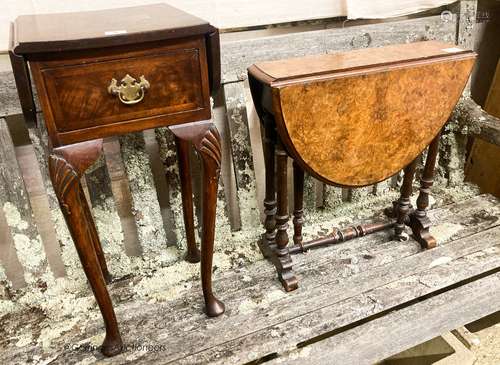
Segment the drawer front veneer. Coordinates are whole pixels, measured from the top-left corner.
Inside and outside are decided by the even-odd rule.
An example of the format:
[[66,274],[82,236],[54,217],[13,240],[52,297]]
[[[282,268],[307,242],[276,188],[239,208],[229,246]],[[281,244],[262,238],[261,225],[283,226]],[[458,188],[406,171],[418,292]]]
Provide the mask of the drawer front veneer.
[[[48,118],[49,129],[63,144],[115,134],[123,127],[123,133],[155,127],[157,122],[163,125],[181,123],[188,120],[210,118],[208,79],[204,42],[200,40],[154,48],[145,51],[133,52],[117,55],[98,55],[92,59],[71,59],[36,63],[34,68],[42,82],[47,97],[46,101],[50,114]],[[138,99],[129,104],[124,103],[117,94],[113,95],[108,89],[114,79],[119,87],[127,74],[135,80],[131,83],[139,83],[142,75],[148,87],[138,91]]]

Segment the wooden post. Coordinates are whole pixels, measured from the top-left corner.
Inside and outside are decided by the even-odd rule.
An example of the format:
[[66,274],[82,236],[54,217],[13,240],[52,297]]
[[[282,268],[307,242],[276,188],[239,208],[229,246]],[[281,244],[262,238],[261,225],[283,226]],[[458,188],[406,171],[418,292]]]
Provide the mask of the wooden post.
[[[448,185],[453,186],[461,184],[464,180],[465,155],[467,140],[467,136],[461,133],[458,129],[453,119],[454,118],[450,118],[450,122],[445,128],[443,132],[443,142],[440,146],[440,155],[443,160],[439,163],[445,166]],[[462,0],[456,3],[458,20],[456,30],[456,43],[461,47],[467,49],[473,49],[474,43],[474,29],[476,20],[477,4],[477,0]],[[470,94],[470,78],[464,90],[463,95],[467,98]]]
[[34,217],[26,188],[17,161],[12,140],[5,120],[0,117],[0,154],[2,157],[0,160],[0,204],[2,208],[9,227],[11,231],[19,260],[23,266],[25,279],[28,284],[37,286],[49,284],[53,278],[48,266],[47,260],[42,242],[37,228],[34,221]]

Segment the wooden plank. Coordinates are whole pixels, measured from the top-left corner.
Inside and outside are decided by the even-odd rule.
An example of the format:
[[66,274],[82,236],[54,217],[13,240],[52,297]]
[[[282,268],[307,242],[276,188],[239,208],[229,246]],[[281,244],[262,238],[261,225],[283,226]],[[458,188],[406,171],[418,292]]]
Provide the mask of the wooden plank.
[[0,205],[1,205],[11,231],[14,241],[14,245],[17,251],[19,260],[23,266],[25,281],[31,285],[46,285],[51,282],[53,278],[48,266],[47,260],[42,242],[37,228],[34,221],[34,217],[26,188],[18,165],[12,140],[5,120],[0,117],[0,154],[2,157],[0,160]]
[[[176,320],[169,324],[168,333],[183,333],[181,337],[161,336],[161,342],[168,350],[157,355],[149,354],[143,361],[157,361],[165,363],[204,349],[212,348],[218,344],[223,348],[226,342],[263,328],[270,328],[286,319],[311,310],[319,305],[342,301],[377,287],[386,285],[412,274],[425,272],[431,262],[443,257],[456,258],[477,251],[495,242],[469,238],[470,234],[497,225],[500,211],[497,200],[484,196],[433,211],[431,219],[440,221],[443,231],[463,225],[453,236],[465,238],[416,255],[421,250],[416,242],[387,242],[387,235],[374,235],[354,241],[352,245],[341,245],[313,251],[303,257],[305,262],[303,266],[296,265],[300,282],[299,290],[290,294],[283,293],[275,277],[273,267],[265,262],[259,262],[250,267],[223,277],[215,282],[215,290],[231,310],[219,320],[208,319],[200,312],[201,304],[198,291],[187,293],[177,303],[171,303],[165,313],[175,313]],[[141,328],[154,328],[157,315],[141,307]],[[232,359],[225,354],[242,354],[241,348],[253,351],[253,341],[261,342],[254,339],[240,347],[228,348],[223,357],[228,363],[244,361]],[[197,358],[200,363],[210,362],[216,358]],[[319,266],[317,258],[322,256],[324,264]],[[134,314],[133,308],[128,308],[124,313]],[[148,338],[155,343],[156,334]],[[452,234],[446,233],[448,240]],[[301,324],[293,324],[299,329]],[[267,350],[255,354],[265,354]],[[186,332],[185,328],[194,329]],[[195,329],[204,328],[202,332]]]
[[431,339],[465,324],[486,316],[499,310],[500,296],[500,274],[496,273],[463,285],[430,298],[392,312],[339,334],[301,348],[266,364],[272,365],[279,364],[301,364],[305,361],[309,364],[325,364],[332,363],[346,364],[350,363],[370,365],[389,357],[402,351]]
[[8,280],[4,270],[2,266],[0,266],[0,303],[4,300],[10,299],[9,289],[11,288],[11,284],[9,280]]
[[246,105],[245,87],[243,82],[223,84],[224,91],[227,122],[229,133],[232,161],[234,165],[234,172],[236,177],[237,197],[242,228],[256,227],[260,225],[259,214],[256,195],[256,182],[250,137]]
[[450,118],[453,123],[457,123],[458,128],[466,130],[468,135],[471,135],[482,139],[487,142],[500,146],[500,119],[489,114],[478,105],[469,97],[462,97],[459,101]]
[[[273,353],[294,348],[297,344],[341,328],[355,322],[382,312],[388,311],[400,305],[449,287],[454,284],[491,270],[498,270],[500,266],[500,228],[496,227],[467,238],[455,241],[451,244],[415,255],[385,267],[383,271],[372,272],[370,276],[377,275],[393,277],[385,284],[373,287],[374,282],[364,277],[365,282],[370,282],[370,289],[355,275],[352,279],[308,291],[307,298],[295,298],[293,306],[276,303],[265,311],[257,311],[253,314],[255,318],[265,315],[273,320],[264,327],[260,327],[256,320],[252,321],[251,330],[241,323],[232,321],[232,328],[237,329],[237,333],[226,332],[229,336],[223,338],[228,342],[223,342],[219,331],[219,344],[211,347],[205,342],[205,350],[186,357],[176,359],[179,364],[210,363],[240,363],[255,360]],[[191,334],[184,342],[194,340],[206,335]],[[472,247],[471,242],[481,242],[478,246]],[[334,299],[331,293],[337,293]]]
[[174,135],[166,128],[159,128],[155,130],[155,137],[158,144],[160,158],[163,163],[166,179],[168,200],[167,205],[166,218],[169,228],[165,227],[167,233],[167,237],[170,235],[169,241],[180,247],[186,248],[185,231],[183,219],[182,202],[180,187],[179,171],[178,167],[175,140]]
[[81,270],[81,265],[74,244],[58,202],[57,198],[50,179],[48,168],[48,159],[49,155],[48,146],[48,134],[44,122],[42,113],[38,113],[37,118],[39,122],[37,126],[30,126],[28,129],[29,136],[33,147],[43,181],[44,188],[48,201],[50,212],[50,217],[46,217],[52,220],[54,227],[57,241],[60,247],[61,257],[67,276],[73,280],[85,280]]
[[457,37],[456,41],[459,46],[466,49],[474,49],[474,27],[476,22],[477,4],[477,0],[460,0],[457,4],[458,9],[457,10],[458,17],[457,28]]
[[500,198],[500,146],[489,143],[479,138],[475,138],[466,164],[465,175],[466,180],[479,186],[481,193],[490,193]]
[[[290,0],[286,2],[277,2],[273,7],[273,11],[269,11],[269,4],[264,0],[257,0],[250,3],[243,0],[232,1],[226,0],[169,0],[168,3],[176,7],[206,20],[222,29],[246,27],[316,19],[321,19],[342,16],[346,16],[346,6],[344,2],[334,2],[327,0],[314,0],[307,4],[299,0]],[[91,0],[83,2],[63,2],[55,0],[46,0],[42,2],[35,2],[28,0],[17,0],[9,4],[9,12],[0,13],[0,51],[6,51],[8,47],[9,31],[9,25],[17,15],[24,14],[81,11],[132,6],[138,5],[137,0],[108,0],[105,4],[97,0]]]
[[160,209],[158,201],[148,155],[145,149],[145,143],[142,133],[134,133],[120,137],[121,154],[126,173],[128,178],[132,201],[132,208],[137,227],[138,238],[144,257],[161,263],[170,260],[165,250],[167,241]]
[[[263,328],[270,328],[285,319],[332,302],[338,303],[378,287],[390,284],[407,276],[425,272],[431,263],[440,263],[448,268],[461,261],[458,257],[476,252],[487,243],[480,241],[470,234],[491,227],[498,227],[500,208],[498,201],[489,197],[481,196],[459,204],[453,204],[433,211],[432,219],[440,222],[434,234],[440,233],[440,242],[462,237],[462,242],[458,245],[456,240],[445,244],[437,249],[422,253],[417,242],[389,242],[386,235],[375,235],[345,244],[312,251],[306,255],[295,256],[293,260],[303,257],[302,265],[297,267],[300,277],[300,286],[297,292],[287,294],[283,292],[271,264],[261,261],[226,272],[215,271],[215,292],[226,303],[227,311],[223,316],[215,319],[206,317],[203,312],[203,300],[200,294],[199,283],[185,282],[188,289],[181,294],[165,301],[136,297],[136,288],[127,281],[113,284],[110,289],[116,299],[115,306],[125,343],[134,344],[162,345],[160,352],[128,351],[114,358],[114,362],[164,363],[220,345]],[[22,347],[16,346],[17,339],[7,341],[5,350],[0,355],[0,362],[24,361],[35,356],[45,359],[57,358],[57,362],[96,361],[104,360],[97,350],[89,352],[87,348],[63,351],[64,344],[91,345],[102,335],[102,321],[97,315],[90,320],[63,332],[64,336],[52,339],[50,349],[41,348],[42,337]],[[246,355],[246,347],[234,348],[227,347],[227,351],[221,354],[220,361],[226,358],[228,363],[242,363],[227,356]],[[25,330],[17,325],[23,317],[11,317],[3,325],[14,334]],[[488,255],[478,255],[473,271],[482,263],[488,266]],[[51,319],[41,319],[41,324],[35,324],[30,329],[34,334]],[[471,262],[465,261],[456,271],[461,272]],[[390,291],[378,294],[384,298],[392,296]],[[287,346],[276,346],[274,350],[285,350]],[[317,266],[318,258],[323,258],[323,264]],[[152,289],[151,295],[163,294]],[[426,260],[409,260],[421,256]],[[298,324],[290,334],[302,327]],[[353,312],[348,308],[344,308],[346,313]],[[428,276],[423,282],[430,284]],[[313,330],[319,332],[318,327],[314,325]],[[359,307],[353,306],[354,314]],[[30,319],[37,313],[30,313]]]
[[[257,61],[326,53],[334,51],[366,47],[373,47],[426,39],[437,39],[450,42],[455,42],[457,26],[457,20],[455,15],[449,22],[443,22],[440,16],[431,16],[414,19],[399,21],[319,30],[235,41],[223,41],[221,45],[221,54],[222,76],[223,83],[233,82],[246,79],[246,68]],[[0,112],[0,116],[12,115],[21,113],[13,76],[11,71],[0,72]]]
[[[421,18],[391,22],[321,30],[245,40],[222,42],[221,47],[221,57],[222,79],[223,83],[233,82],[246,79],[247,75],[246,69],[255,62],[326,53],[357,48],[370,47],[378,47],[390,44],[406,43],[426,39],[434,39],[455,43],[456,25],[456,16],[447,22],[443,22],[440,16],[430,16]],[[358,42],[360,37],[366,41]]]
[[231,140],[226,110],[224,92],[224,88],[222,87],[213,95],[212,115],[212,119],[218,130],[221,136],[221,149],[222,153],[221,164],[221,173],[220,177],[224,186],[225,201],[227,202],[227,208],[228,218],[232,231],[236,231],[241,230],[242,225],[238,197],[238,188],[236,179],[235,168],[231,148]]
[[132,264],[130,259],[126,254],[124,243],[124,234],[114,197],[112,190],[111,180],[107,166],[104,151],[99,159],[86,171],[85,176],[86,183],[89,193],[92,213],[100,241],[108,263],[108,267],[113,277],[118,278],[128,275],[132,272]]
[[[465,167],[465,172],[466,180],[472,182],[480,187],[481,192],[486,193],[490,193],[500,198],[500,143],[496,144],[491,143],[480,138],[474,138],[472,146]],[[492,81],[485,105],[485,111],[491,116],[496,118],[500,117],[500,60],[496,69],[495,75]],[[497,133],[500,134],[500,121],[496,124]]]
[[0,118],[8,116],[22,113],[21,107],[18,96],[14,78],[12,70],[0,72]]

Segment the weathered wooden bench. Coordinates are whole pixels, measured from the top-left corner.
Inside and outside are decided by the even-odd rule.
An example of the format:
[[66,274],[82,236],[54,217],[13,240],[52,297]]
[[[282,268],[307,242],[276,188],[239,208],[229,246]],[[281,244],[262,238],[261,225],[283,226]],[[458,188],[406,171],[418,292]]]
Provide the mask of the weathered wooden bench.
[[[442,243],[435,249],[422,252],[418,243],[412,239],[408,242],[391,241],[389,232],[382,232],[347,243],[320,248],[296,257],[296,269],[301,285],[295,292],[285,293],[272,274],[274,267],[266,261],[260,261],[234,272],[220,273],[215,283],[216,288],[227,304],[228,311],[220,318],[210,319],[201,314],[202,303],[196,286],[175,300],[159,303],[133,299],[130,280],[115,283],[110,290],[115,300],[117,316],[121,319],[124,341],[131,349],[111,359],[103,359],[95,348],[102,332],[98,315],[90,320],[83,331],[77,326],[52,341],[49,350],[39,345],[15,345],[28,329],[32,334],[41,331],[38,318],[44,314],[35,312],[3,318],[1,363],[21,362],[36,358],[61,363],[101,360],[105,363],[168,364],[243,364],[247,363],[322,364],[371,364],[474,320],[499,310],[500,296],[500,205],[498,200],[488,195],[481,195],[459,203],[446,205],[428,212],[433,224],[432,233]],[[139,346],[149,346],[150,351],[138,351]]]
[[[45,297],[50,304],[57,303],[62,289],[49,278],[53,271],[67,278],[66,284],[80,275],[81,271],[59,208],[49,184],[42,189],[48,200],[47,216],[35,217],[28,198],[33,196],[22,160],[18,143],[12,139],[4,117],[15,130],[23,124],[15,117],[21,113],[11,72],[0,74],[0,224],[3,240],[0,245],[0,309],[26,307],[24,311],[0,311],[0,364],[32,360],[59,363],[75,362],[79,360],[150,363],[205,363],[238,364],[252,362],[311,363],[372,363],[459,326],[499,310],[500,230],[498,201],[486,195],[451,204],[430,211],[430,218],[440,216],[434,233],[444,244],[431,251],[421,252],[419,245],[389,241],[388,233],[381,233],[347,244],[322,248],[297,257],[297,272],[302,284],[298,292],[285,294],[274,279],[273,267],[263,260],[226,272],[215,271],[215,288],[227,305],[228,312],[220,319],[207,319],[202,315],[199,288],[190,281],[184,283],[187,292],[158,303],[152,286],[150,299],[137,298],[136,284],[171,259],[165,253],[165,241],[170,246],[183,245],[182,216],[175,208],[181,205],[175,158],[170,157],[163,168],[170,174],[161,189],[151,167],[155,162],[151,155],[166,153],[174,144],[173,137],[161,130],[127,136],[108,144],[105,157],[86,175],[87,187],[95,218],[112,271],[125,278],[111,285],[110,292],[117,305],[117,315],[124,324],[125,341],[131,348],[114,360],[102,360],[95,346],[102,341],[101,326],[92,301],[80,293],[75,299],[87,304],[90,316],[80,323],[51,323],[45,305],[33,306],[33,298]],[[225,137],[219,205],[227,210],[218,217],[216,240],[231,239],[231,231],[260,231],[259,212],[262,195],[263,177],[260,134],[254,111],[249,107],[246,68],[257,61],[427,39],[438,39],[471,47],[476,1],[464,0],[452,6],[453,17],[445,22],[439,15],[374,24],[339,27],[339,23],[325,24],[326,29],[240,40],[221,40],[223,89],[215,100],[215,122]],[[378,185],[356,190],[329,188],[307,176],[305,183],[306,218],[323,213],[335,218],[343,215],[344,203],[373,199],[395,191],[399,182],[396,176]],[[452,128],[446,132],[449,142],[441,151],[458,157],[456,138],[466,138],[456,129],[500,145],[500,120],[487,114],[465,94],[451,118]],[[455,192],[461,192],[463,171],[459,161],[440,161],[446,179],[432,191],[441,203],[448,201],[446,186],[455,186]],[[39,163],[41,177],[48,183],[44,129],[28,126],[29,139]],[[138,258],[146,263],[136,278],[126,278]],[[324,225],[307,223],[314,233],[332,228],[326,220]],[[147,150],[147,140],[157,140],[159,151]],[[169,204],[160,206],[157,194],[164,194]],[[109,188],[111,177],[118,187],[127,186],[123,191]],[[120,162],[123,176],[117,177],[115,160]],[[45,252],[48,246],[53,248],[49,266]],[[200,201],[200,191],[194,191],[196,201]],[[157,348],[132,348],[133,344]],[[48,235],[42,224],[52,227]],[[12,276],[15,270],[25,275]]]

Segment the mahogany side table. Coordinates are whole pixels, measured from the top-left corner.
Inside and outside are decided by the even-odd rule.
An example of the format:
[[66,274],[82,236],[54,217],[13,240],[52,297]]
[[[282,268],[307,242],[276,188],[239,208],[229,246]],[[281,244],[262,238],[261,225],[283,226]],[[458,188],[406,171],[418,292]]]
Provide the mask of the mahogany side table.
[[[430,221],[426,214],[440,137],[440,132],[459,98],[473,66],[476,54],[436,40],[333,54],[257,63],[248,69],[250,86],[255,107],[265,130],[264,151],[266,176],[265,211],[265,232],[260,244],[263,254],[274,262],[280,279],[287,292],[298,288],[298,282],[293,272],[290,254],[304,251],[317,246],[342,242],[394,226],[396,239],[406,240],[405,224],[410,226],[414,236],[424,248],[435,247],[436,241],[429,233]],[[378,183],[402,170],[404,174],[400,197],[391,211],[396,219],[392,221],[349,227],[342,230],[335,228],[329,236],[304,243],[302,237],[304,171],[327,184],[344,187],[360,187]],[[288,245],[287,160],[289,155],[293,160],[294,202],[293,222],[294,230],[292,247]],[[411,208],[409,200],[418,156],[429,146],[416,209]]]
[[53,185],[85,272],[104,319],[106,334],[101,351],[110,357],[122,351],[122,342],[111,300],[106,287],[110,277],[98,235],[79,180],[86,170],[102,154],[102,138],[110,136],[166,126],[175,134],[178,154],[184,216],[188,247],[187,261],[200,262],[200,253],[196,245],[194,233],[192,191],[189,168],[189,148],[191,143],[201,157],[203,166],[203,224],[201,248],[201,279],[207,314],[216,317],[224,312],[224,305],[213,295],[211,278],[217,191],[221,157],[220,136],[211,120],[210,94],[220,85],[219,35],[218,30],[205,21],[164,4],[89,12],[20,16],[12,26],[10,55],[24,115],[28,122],[37,122],[30,81],[29,65],[42,107],[51,145],[49,168]]

